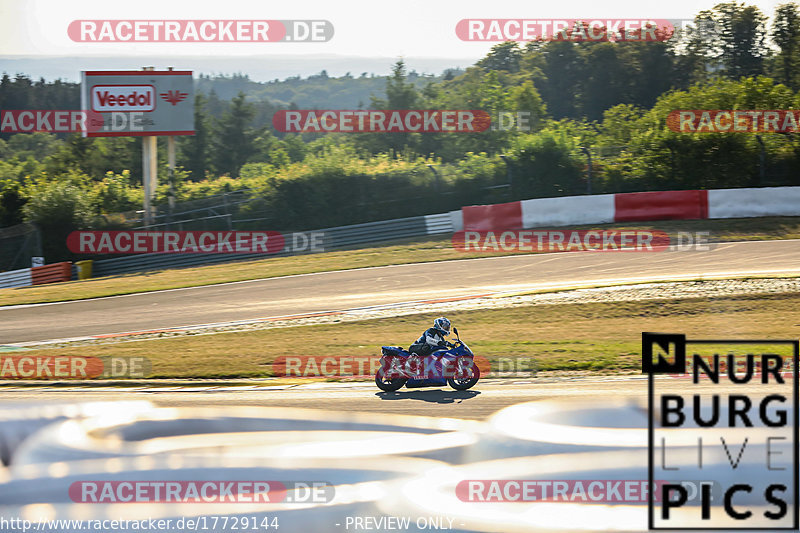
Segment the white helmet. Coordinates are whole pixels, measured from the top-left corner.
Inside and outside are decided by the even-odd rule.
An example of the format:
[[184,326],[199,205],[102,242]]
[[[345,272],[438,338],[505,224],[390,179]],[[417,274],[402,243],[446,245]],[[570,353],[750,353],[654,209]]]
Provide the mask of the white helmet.
[[438,330],[442,332],[446,335],[450,334],[451,323],[448,319],[444,317],[440,317],[435,320],[433,327]]

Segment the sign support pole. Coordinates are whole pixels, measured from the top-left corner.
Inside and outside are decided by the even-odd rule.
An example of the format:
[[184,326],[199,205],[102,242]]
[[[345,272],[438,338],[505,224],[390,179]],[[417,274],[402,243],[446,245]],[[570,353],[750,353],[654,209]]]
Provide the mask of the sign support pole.
[[145,225],[150,225],[154,223],[154,218],[152,202],[156,187],[157,181],[157,136],[145,136],[143,139],[143,174],[144,196]]
[[174,207],[175,203],[175,177],[176,155],[176,143],[175,136],[167,136],[167,153],[168,167],[169,189],[169,198],[168,198],[170,210],[171,212]]

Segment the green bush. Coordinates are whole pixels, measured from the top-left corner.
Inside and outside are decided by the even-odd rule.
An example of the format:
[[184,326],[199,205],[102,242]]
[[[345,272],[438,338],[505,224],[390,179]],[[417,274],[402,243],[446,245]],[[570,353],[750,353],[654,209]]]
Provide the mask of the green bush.
[[66,246],[66,238],[72,231],[90,228],[95,215],[91,199],[82,187],[70,180],[50,180],[40,179],[29,182],[25,192],[28,200],[22,209],[25,221],[36,224],[42,232],[42,249],[47,263],[72,257]]

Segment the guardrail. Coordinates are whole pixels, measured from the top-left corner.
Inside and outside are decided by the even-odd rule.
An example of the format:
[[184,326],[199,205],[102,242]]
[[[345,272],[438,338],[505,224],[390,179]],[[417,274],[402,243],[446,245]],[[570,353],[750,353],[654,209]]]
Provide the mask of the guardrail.
[[[320,250],[328,251],[362,245],[383,243],[408,238],[455,232],[451,212],[432,215],[418,216],[322,229],[305,233],[318,233],[323,235]],[[286,243],[283,251],[275,254],[162,254],[145,254],[93,261],[93,276],[103,276],[211,264],[218,264],[239,261],[308,253],[308,250],[297,250],[294,244],[294,234],[286,234]]]
[[69,281],[71,278],[71,267],[72,263],[68,262],[61,262],[48,265],[40,266],[31,268],[31,285],[37,285],[58,282]]
[[29,286],[31,285],[31,268],[26,268],[24,269],[14,270],[0,273],[0,288],[13,288]]
[[0,273],[0,288],[13,288],[50,283],[68,281],[72,278],[73,265],[69,262],[61,262],[48,265],[16,270]]
[[[778,188],[732,189],[701,191],[669,191],[578,196],[535,199],[483,206],[467,206],[457,211],[329,228],[308,232],[322,235],[321,244],[316,251],[328,251],[370,244],[385,243],[401,239],[458,232],[463,230],[510,229],[604,223],[630,219],[647,220],[686,218],[728,218],[770,216],[800,216],[800,187],[776,187]],[[287,234],[284,249],[276,254],[163,254],[144,254],[93,261],[93,276],[104,276],[210,264],[216,264],[306,253],[312,250],[298,249],[294,241],[295,234]],[[0,288],[19,287],[33,284],[30,268],[0,274]],[[60,267],[49,266],[44,268],[60,268],[61,277],[51,279],[60,282],[70,267],[67,262]],[[78,279],[78,268],[72,265],[71,279]]]
[[515,229],[638,221],[690,219],[707,219],[782,216],[800,216],[800,186],[786,187],[640,192],[530,199],[507,203],[481,206],[469,206],[462,208],[462,223],[465,230],[480,231],[504,229]]

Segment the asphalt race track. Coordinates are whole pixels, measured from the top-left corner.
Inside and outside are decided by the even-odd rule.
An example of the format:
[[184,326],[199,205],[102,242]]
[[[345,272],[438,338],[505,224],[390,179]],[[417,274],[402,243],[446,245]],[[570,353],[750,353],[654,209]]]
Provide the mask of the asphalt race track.
[[[800,271],[800,243],[787,240],[719,244],[714,250],[703,252],[621,253],[555,253],[393,266],[285,277],[73,302],[0,308],[0,343],[20,342],[307,313],[417,300],[547,287],[589,285],[603,282],[693,278],[732,275],[769,275],[792,274]],[[265,385],[227,387],[201,383],[194,387],[168,386],[111,388],[61,386],[49,387],[4,387],[2,399],[8,402],[56,402],[146,399],[160,406],[223,406],[246,405],[300,407],[346,411],[416,414],[426,416],[483,419],[505,407],[523,402],[555,398],[605,400],[616,397],[629,397],[645,402],[646,380],[638,376],[484,380],[473,390],[459,392],[448,389],[403,389],[397,393],[382,393],[371,383],[340,384],[322,383],[277,387]]]
[[[61,403],[130,400],[148,400],[160,407],[253,406],[322,409],[338,412],[366,412],[484,420],[501,409],[519,403],[542,400],[556,400],[602,402],[627,399],[642,405],[647,405],[647,377],[640,375],[560,378],[484,380],[468,391],[456,391],[449,388],[402,389],[394,393],[381,392],[373,383],[340,384],[332,383],[317,383],[276,390],[256,387],[145,387],[133,388],[61,387],[43,388],[37,387],[3,388],[1,405],[7,402],[20,405],[35,402],[56,402]],[[688,379],[668,382],[672,393],[694,393],[699,390]],[[715,391],[742,392],[742,387],[716,386]],[[756,385],[752,392],[760,392]]]
[[[54,388],[47,390],[38,388],[3,389],[1,398],[6,402],[56,402],[115,401],[123,397],[127,400],[148,400],[161,407],[241,406],[294,407],[332,410],[342,412],[355,411],[405,414],[459,418],[482,419],[509,405],[548,397],[563,385],[545,387],[542,391],[533,386],[529,378],[526,382],[512,384],[510,379],[480,382],[473,390],[459,392],[448,388],[402,389],[396,393],[383,393],[372,383],[361,383],[345,386],[330,383],[302,386],[280,390],[256,390],[238,387],[182,389],[141,387],[137,390],[110,388]],[[636,385],[618,382],[610,388],[602,382],[592,382],[591,388],[604,395],[619,387],[646,390],[646,380],[636,380]]]
[[391,266],[302,275],[61,303],[0,307],[0,344],[86,336],[347,309],[367,306],[496,292],[595,284],[620,280],[644,281],[737,275],[766,275],[795,274],[800,272],[800,243],[795,240],[720,243],[711,251],[617,252],[576,252],[500,257]]
[[[242,512],[242,504],[153,503],[88,505],[74,499],[72,486],[92,480],[147,484],[164,480],[264,480],[325,480],[336,490],[332,502],[293,508],[287,503],[247,504],[247,516],[280,516],[281,531],[348,531],[347,520],[445,516],[454,531],[531,532],[607,530],[644,532],[648,509],[641,505],[599,505],[559,502],[567,510],[547,515],[534,506],[458,500],[456,487],[465,480],[508,479],[585,480],[646,480],[647,466],[648,377],[641,374],[562,376],[542,374],[532,377],[482,380],[465,392],[443,387],[381,392],[373,382],[280,384],[273,380],[250,380],[239,386],[206,380],[103,386],[65,382],[33,387],[17,381],[0,386],[0,446],[8,467],[0,467],[0,516],[26,516],[47,508],[56,518],[111,519],[124,510],[132,519],[160,517],[190,518],[211,513],[227,518]],[[567,253],[431,263],[315,274],[65,303],[12,307],[0,310],[0,344],[328,311],[382,304],[560,286],[730,276],[796,274],[800,269],[800,247],[795,240],[723,244],[710,252],[616,253]],[[699,382],[669,374],[654,378],[653,383],[673,394],[748,394],[758,402],[767,392],[757,379],[747,384]],[[703,477],[723,485],[732,483],[730,455],[720,460],[720,450],[704,464]],[[753,444],[740,465],[745,439],[736,462],[746,479],[758,479]],[[788,379],[768,390],[788,396],[796,381]],[[754,441],[766,435],[764,428],[736,428],[752,432]],[[695,461],[695,449],[672,449]],[[668,480],[686,479],[683,462],[677,474]],[[57,530],[63,533],[77,533],[82,527]],[[431,531],[417,524],[408,531]],[[181,525],[163,531],[187,531]],[[74,418],[84,410],[94,416]]]

